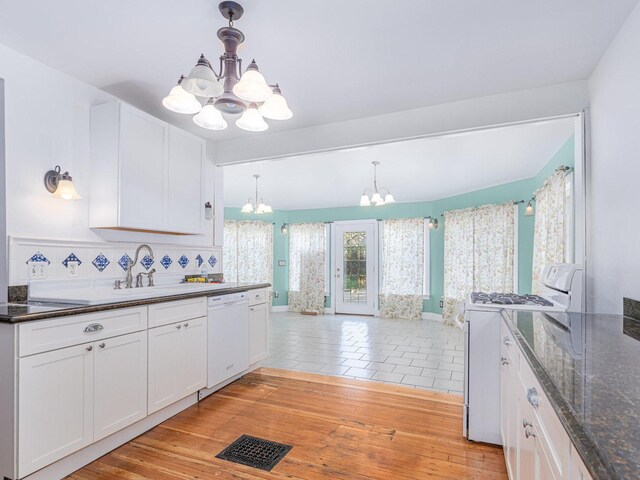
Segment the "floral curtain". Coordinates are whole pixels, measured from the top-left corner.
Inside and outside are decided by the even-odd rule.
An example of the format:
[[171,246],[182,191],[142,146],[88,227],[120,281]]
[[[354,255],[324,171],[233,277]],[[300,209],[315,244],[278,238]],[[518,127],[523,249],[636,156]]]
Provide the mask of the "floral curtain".
[[536,200],[534,238],[533,267],[532,289],[534,294],[540,294],[542,288],[541,277],[545,264],[565,261],[565,225],[566,195],[565,170],[558,170],[546,180],[544,185],[534,193]]
[[305,311],[322,313],[324,309],[325,279],[325,227],[323,223],[305,223],[303,224],[290,224],[289,229],[289,285],[288,302],[290,311],[299,312]]
[[240,284],[273,283],[273,225],[267,222],[259,221],[242,221],[226,220],[224,226],[223,267],[225,281]]
[[409,219],[397,219],[383,220],[382,225],[382,280],[380,292],[381,298],[381,305],[380,316],[387,318],[420,319],[423,307],[424,249],[424,218],[411,218]]
[[512,292],[514,288],[515,232],[515,209],[512,203],[498,205],[487,205],[476,208],[446,212],[444,226],[444,304],[443,317],[446,324],[460,324],[459,317],[463,309],[463,302],[467,295],[473,291],[498,292]]

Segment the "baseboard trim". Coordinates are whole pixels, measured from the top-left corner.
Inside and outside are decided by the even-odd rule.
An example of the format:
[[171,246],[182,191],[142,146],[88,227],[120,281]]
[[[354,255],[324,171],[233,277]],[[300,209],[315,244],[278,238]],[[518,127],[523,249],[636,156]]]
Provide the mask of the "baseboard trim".
[[431,320],[441,322],[443,321],[442,315],[432,312],[422,312],[422,319],[425,320]]
[[272,306],[272,312],[276,313],[277,312],[288,312],[289,310],[289,309],[288,305],[284,305],[282,306]]

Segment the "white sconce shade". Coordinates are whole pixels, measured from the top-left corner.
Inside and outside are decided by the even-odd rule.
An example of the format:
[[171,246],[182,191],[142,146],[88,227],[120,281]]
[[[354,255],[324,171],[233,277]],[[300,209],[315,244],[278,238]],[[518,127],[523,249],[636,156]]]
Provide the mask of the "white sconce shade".
[[195,114],[201,111],[202,106],[194,95],[184,90],[181,84],[185,77],[183,75],[178,82],[178,84],[172,88],[168,96],[164,97],[162,101],[162,105],[169,110],[181,114]]
[[273,95],[273,92],[271,88],[267,83],[263,75],[259,71],[254,59],[240,79],[240,81],[234,85],[233,92],[235,95],[243,100],[250,102],[263,102]]
[[59,180],[58,187],[52,196],[66,200],[77,200],[82,198],[77,192],[71,177],[67,179],[64,178]]
[[529,201],[525,209],[525,216],[533,216],[534,214],[534,208],[531,202],[532,201]]
[[202,54],[197,63],[186,78],[181,83],[184,90],[194,95],[204,97],[216,97],[221,95],[224,90],[223,86],[219,83],[217,78],[210,65],[209,61]]
[[194,123],[203,128],[211,130],[222,130],[226,129],[228,125],[221,112],[214,107],[213,102],[213,98],[211,98],[198,114],[193,117]]
[[245,111],[242,115],[236,122],[236,126],[244,130],[256,132],[263,131],[268,129],[268,124],[264,120],[262,116],[257,109],[255,104],[251,104]]
[[268,98],[259,108],[260,113],[266,118],[276,120],[287,120],[293,117],[293,113],[289,108],[286,99],[282,95],[278,86],[273,90],[273,95]]
[[280,230],[282,235],[287,235],[288,231],[287,226],[287,224],[283,224]]
[[206,202],[205,205],[205,219],[208,220],[212,220],[214,217],[213,207],[211,203],[210,202]]
[[429,218],[428,227],[430,230],[434,230],[438,228],[438,220],[433,218]]
[[387,204],[391,203],[395,203],[395,200],[392,194],[390,193],[389,193],[385,196],[384,201],[384,203]]
[[371,202],[369,198],[366,194],[363,194],[361,197],[360,202],[360,206],[370,206],[371,204]]

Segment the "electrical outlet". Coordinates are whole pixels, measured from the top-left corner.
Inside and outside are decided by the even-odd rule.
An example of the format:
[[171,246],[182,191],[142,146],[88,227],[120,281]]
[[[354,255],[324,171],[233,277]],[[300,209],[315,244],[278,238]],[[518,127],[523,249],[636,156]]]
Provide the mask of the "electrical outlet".
[[48,262],[29,262],[28,266],[29,270],[29,279],[38,280],[47,278],[47,272]]
[[78,275],[78,269],[79,263],[76,261],[68,261],[67,264],[67,271],[69,276],[74,277]]
[[442,299],[439,303],[440,308],[443,308],[443,301]]

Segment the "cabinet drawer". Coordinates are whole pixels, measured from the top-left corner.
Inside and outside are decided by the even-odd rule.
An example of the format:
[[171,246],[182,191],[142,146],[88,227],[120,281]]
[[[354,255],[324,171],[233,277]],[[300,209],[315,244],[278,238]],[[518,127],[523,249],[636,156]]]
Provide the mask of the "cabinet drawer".
[[252,290],[248,292],[249,302],[249,306],[252,306],[267,302],[268,294],[266,289],[260,289],[258,290]]
[[519,371],[521,381],[527,392],[528,401],[530,389],[535,389],[535,397],[531,403],[534,413],[533,423],[535,427],[537,438],[541,445],[557,478],[564,478],[568,468],[571,444],[568,436],[548,399],[524,357],[520,360]]
[[149,327],[156,327],[182,321],[206,316],[207,312],[207,297],[199,297],[197,298],[154,304],[149,306]]
[[19,356],[25,356],[70,346],[147,329],[147,307],[134,307],[136,308],[120,309],[82,315],[76,315],[40,321],[30,322],[19,325]]

